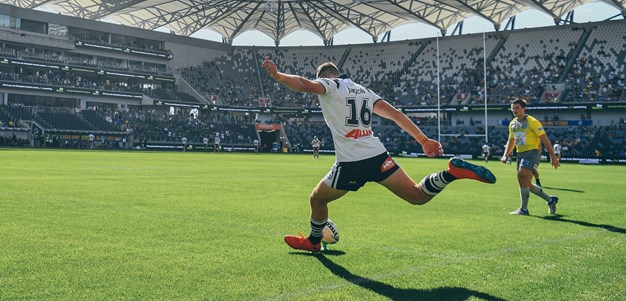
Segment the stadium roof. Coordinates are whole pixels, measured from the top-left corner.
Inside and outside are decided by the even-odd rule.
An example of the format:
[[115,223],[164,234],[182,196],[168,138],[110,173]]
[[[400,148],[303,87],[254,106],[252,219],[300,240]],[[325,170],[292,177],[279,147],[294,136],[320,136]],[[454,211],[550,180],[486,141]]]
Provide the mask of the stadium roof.
[[251,29],[259,30],[275,40],[277,45],[282,38],[300,29],[306,29],[321,37],[326,44],[338,33],[346,29],[356,27],[367,33],[375,39],[382,34],[396,27],[406,24],[420,22],[434,26],[444,33],[448,27],[473,16],[479,16],[488,20],[498,29],[502,22],[522,11],[533,8],[545,12],[558,21],[568,12],[586,3],[601,1],[616,7],[626,16],[626,0],[412,0],[265,0],[261,1],[249,0],[183,0],[177,1],[161,0],[0,0],[1,2],[24,8],[43,8],[69,15],[89,19],[98,19],[105,18],[125,25],[152,30],[163,27],[167,28],[179,34],[188,36],[203,28],[208,28],[221,34],[227,42],[231,43],[236,36]]

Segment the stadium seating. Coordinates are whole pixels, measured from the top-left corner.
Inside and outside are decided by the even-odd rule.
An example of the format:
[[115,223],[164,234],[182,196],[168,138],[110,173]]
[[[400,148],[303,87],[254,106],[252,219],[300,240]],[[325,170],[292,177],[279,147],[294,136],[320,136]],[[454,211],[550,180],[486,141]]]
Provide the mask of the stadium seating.
[[57,113],[41,112],[37,114],[54,128],[57,129],[78,130],[83,131],[96,131],[100,129],[98,129],[84,120],[80,119],[77,115],[73,114],[63,113]]
[[106,117],[102,116],[99,112],[88,110],[82,110],[80,115],[83,119],[96,128],[100,131],[115,132],[119,132],[122,130],[111,122],[106,121]]
[[206,115],[200,115],[197,119],[190,117],[188,109],[181,109],[172,115],[166,112],[145,112],[141,110],[137,110],[131,111],[126,114],[123,113],[124,123],[128,124],[128,128],[138,139],[159,142],[179,142],[182,137],[186,137],[191,145],[201,143],[204,137],[211,139],[217,134],[223,135],[222,144],[244,144],[251,145],[253,140],[257,137],[253,119],[237,116],[232,116],[227,113],[214,113]]
[[[396,106],[470,105],[484,103],[483,58],[487,57],[487,92],[490,104],[508,104],[512,98],[522,97],[534,104],[544,100],[544,92],[553,90],[549,102],[626,102],[625,80],[626,36],[624,21],[620,20],[588,24],[579,24],[489,33],[485,35],[486,54],[483,48],[483,34],[476,34],[369,44],[314,47],[233,47],[211,60],[177,70],[187,83],[201,95],[219,105],[254,107],[264,106],[300,108],[319,106],[316,96],[292,91],[269,78],[260,65],[266,55],[277,62],[280,71],[314,78],[316,65],[328,61],[336,63],[342,72],[371,89]],[[188,109],[181,109],[171,116],[166,108],[136,107],[126,111],[117,108],[117,104],[101,111],[84,110],[79,113],[50,110],[45,104],[28,107],[12,104],[0,106],[0,122],[5,125],[14,120],[34,120],[47,129],[119,132],[133,133],[135,139],[175,143],[185,136],[192,143],[197,143],[218,133],[224,136],[223,143],[250,144],[257,136],[254,117],[220,112],[203,112],[198,119],[190,118]],[[33,67],[19,68],[10,64],[0,69],[0,80],[5,81],[143,93],[158,101],[201,103],[194,97],[176,90],[175,84],[152,85],[116,76],[83,76],[79,73]],[[39,46],[4,43],[0,49],[0,56],[31,61],[129,71],[151,74],[173,74],[158,60],[135,61],[121,55],[93,55],[88,51],[66,51]],[[620,127],[569,127],[547,126],[546,130],[554,143],[557,139],[566,149],[565,156],[594,156],[596,150],[614,156],[623,156],[624,135],[618,132]],[[453,123],[446,119],[441,128],[443,146],[448,154],[464,153],[479,154],[484,141],[482,124]],[[274,119],[283,125],[290,143],[296,149],[310,148],[311,136],[316,135],[325,141],[323,149],[334,149],[329,129],[320,121],[291,120],[277,114]],[[422,148],[396,125],[384,122],[374,127],[376,133],[392,152],[420,152]],[[507,131],[505,126],[489,126],[489,142],[496,154],[506,142]],[[413,118],[429,136],[436,137],[438,129],[434,120]],[[121,45],[119,41],[102,40],[97,37],[85,37],[100,45]],[[131,40],[123,46],[169,52],[150,45],[135,45]],[[144,84],[154,88],[143,89]]]
[[[508,103],[514,97],[524,98],[533,103],[539,102],[550,84],[557,84],[565,81],[569,87],[564,101],[624,101],[624,63],[626,34],[617,34],[624,25],[622,21],[610,21],[591,26],[568,25],[533,29],[502,32],[485,35],[486,55],[483,54],[483,35],[452,36],[439,39],[441,104],[483,104],[484,93],[483,56],[487,56],[487,84],[489,103],[496,104]],[[183,77],[197,89],[207,95],[216,95],[223,103],[231,105],[258,106],[258,97],[271,98],[271,107],[293,107],[316,106],[315,98],[294,92],[271,81],[259,67],[262,58],[267,55],[276,60],[281,71],[314,78],[314,68],[322,62],[333,61],[350,77],[374,90],[387,100],[397,105],[414,106],[437,104],[437,39],[430,39],[359,45],[347,45],[328,47],[288,47],[278,48],[236,47],[233,51],[210,62],[206,62],[201,65],[182,69]],[[577,46],[584,41],[587,32],[591,32],[579,55]],[[582,63],[567,67],[577,60]]]
[[50,124],[43,119],[31,113],[29,109],[25,107],[17,105],[12,105],[8,106],[3,106],[6,111],[13,116],[19,120],[33,120],[40,124],[41,125],[48,128],[54,128]]
[[567,78],[566,82],[569,86],[564,97],[566,102],[584,102],[597,101],[601,102],[624,101],[626,97],[625,87],[626,83],[626,63],[626,35],[623,30],[625,26],[623,22],[598,23],[593,29],[572,69]]
[[329,128],[323,123],[318,122],[294,121],[284,124],[284,129],[291,146],[297,150],[312,149],[311,141],[315,135],[320,140],[324,142],[319,149],[334,150],[334,145]]

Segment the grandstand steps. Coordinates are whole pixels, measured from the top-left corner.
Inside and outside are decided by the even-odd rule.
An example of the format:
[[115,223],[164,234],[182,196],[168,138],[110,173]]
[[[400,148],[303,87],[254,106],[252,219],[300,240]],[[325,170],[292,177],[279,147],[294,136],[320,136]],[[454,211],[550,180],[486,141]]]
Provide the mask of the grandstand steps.
[[180,74],[175,74],[175,79],[176,83],[178,86],[178,91],[180,92],[184,92],[192,96],[198,100],[200,100],[200,103],[207,104],[210,102],[206,99],[189,84]]
[[[261,92],[261,95],[264,97],[268,96],[267,95],[264,88],[263,81],[259,64],[252,64],[254,67],[256,72],[257,78]],[[259,55],[258,51],[252,51],[252,53],[254,57],[254,62],[257,62],[262,61],[260,56]]]
[[95,128],[101,131],[112,132],[119,132],[122,131],[113,124],[107,121],[105,116],[101,113],[96,111],[90,111],[86,110],[81,112],[81,114],[77,116]]
[[346,49],[343,54],[341,58],[338,63],[337,68],[338,66],[339,70],[343,70],[343,67],[346,62],[347,61],[349,57],[351,52],[351,48],[346,48]]
[[41,128],[52,128],[54,127],[41,118],[34,114],[30,112],[30,110],[24,107],[18,107],[4,106],[4,109],[10,114],[18,120],[27,121],[35,121],[43,127]]
[[[507,40],[507,37],[503,35],[501,35],[498,42],[497,43],[492,51],[487,58],[487,62],[492,62],[495,57],[500,51],[503,47]],[[481,65],[479,70],[482,70],[482,66]]]
[[122,133],[122,131],[106,121],[102,115],[94,114],[91,121],[77,114],[71,113],[61,113],[41,112],[35,113],[31,112],[29,108],[25,107],[12,107],[4,105],[0,105],[0,119],[9,119],[15,121],[15,126],[23,128],[31,128],[35,126],[41,129],[46,130],[80,131]]
[[571,70],[573,65],[577,62],[579,57],[582,50],[586,44],[588,39],[592,32],[592,30],[588,28],[582,27],[583,33],[576,46],[567,59],[568,60],[564,69],[558,80],[558,83],[563,83],[569,74]]
[[10,113],[5,110],[4,110],[3,106],[0,106],[0,126],[7,126],[10,121],[16,121],[17,119],[10,114]]
[[603,148],[604,144],[608,138],[607,137],[604,129],[601,129],[596,132],[591,142],[586,144],[586,146],[584,150],[582,150],[582,154],[585,154],[589,156],[595,156],[595,151],[596,149],[600,150]]
[[429,45],[430,41],[424,43],[420,43],[419,49],[413,53],[409,59],[404,63],[404,67],[402,71],[402,73],[409,73],[408,68],[410,66],[414,65],[417,59],[422,53],[426,48]]
[[54,127],[54,128],[64,130],[70,130],[93,131],[99,131],[99,129],[77,115],[68,113],[60,113],[40,112],[36,114]]

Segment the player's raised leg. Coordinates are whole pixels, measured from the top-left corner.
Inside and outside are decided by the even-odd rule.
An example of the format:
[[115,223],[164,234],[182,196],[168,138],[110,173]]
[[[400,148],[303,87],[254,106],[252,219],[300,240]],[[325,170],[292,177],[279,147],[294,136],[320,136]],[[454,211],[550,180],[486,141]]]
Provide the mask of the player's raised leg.
[[394,173],[384,180],[379,183],[399,197],[408,202],[414,205],[422,205],[431,200],[435,196],[426,193],[423,188],[423,184],[418,184],[406,174],[402,168],[398,168]]
[[428,175],[418,184],[417,184],[400,168],[386,179],[380,182],[385,187],[401,198],[412,204],[421,205],[426,203],[443,190],[447,185],[456,180],[463,179],[472,179],[487,183],[496,183],[496,177],[486,168],[458,159],[454,158],[449,161],[449,169]]

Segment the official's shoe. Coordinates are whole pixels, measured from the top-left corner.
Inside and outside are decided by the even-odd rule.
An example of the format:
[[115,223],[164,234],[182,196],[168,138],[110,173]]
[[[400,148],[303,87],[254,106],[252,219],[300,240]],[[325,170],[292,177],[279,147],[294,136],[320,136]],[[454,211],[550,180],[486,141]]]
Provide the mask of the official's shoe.
[[520,208],[512,212],[509,213],[512,215],[523,215],[527,216],[530,215],[528,210],[526,209],[524,209]]
[[558,202],[559,198],[556,196],[550,196],[551,200],[547,203],[549,210],[548,209],[549,214],[555,214],[556,212],[556,205]]
[[298,236],[294,235],[286,235],[284,238],[285,241],[291,248],[299,250],[303,250],[313,252],[320,252],[321,250],[321,243],[316,244],[312,244],[310,240],[306,237],[304,237],[300,232]]
[[483,182],[492,184],[496,182],[496,178],[489,169],[485,168],[485,167],[473,164],[458,158],[451,158],[448,163],[448,172],[458,179],[472,179],[477,180]]

